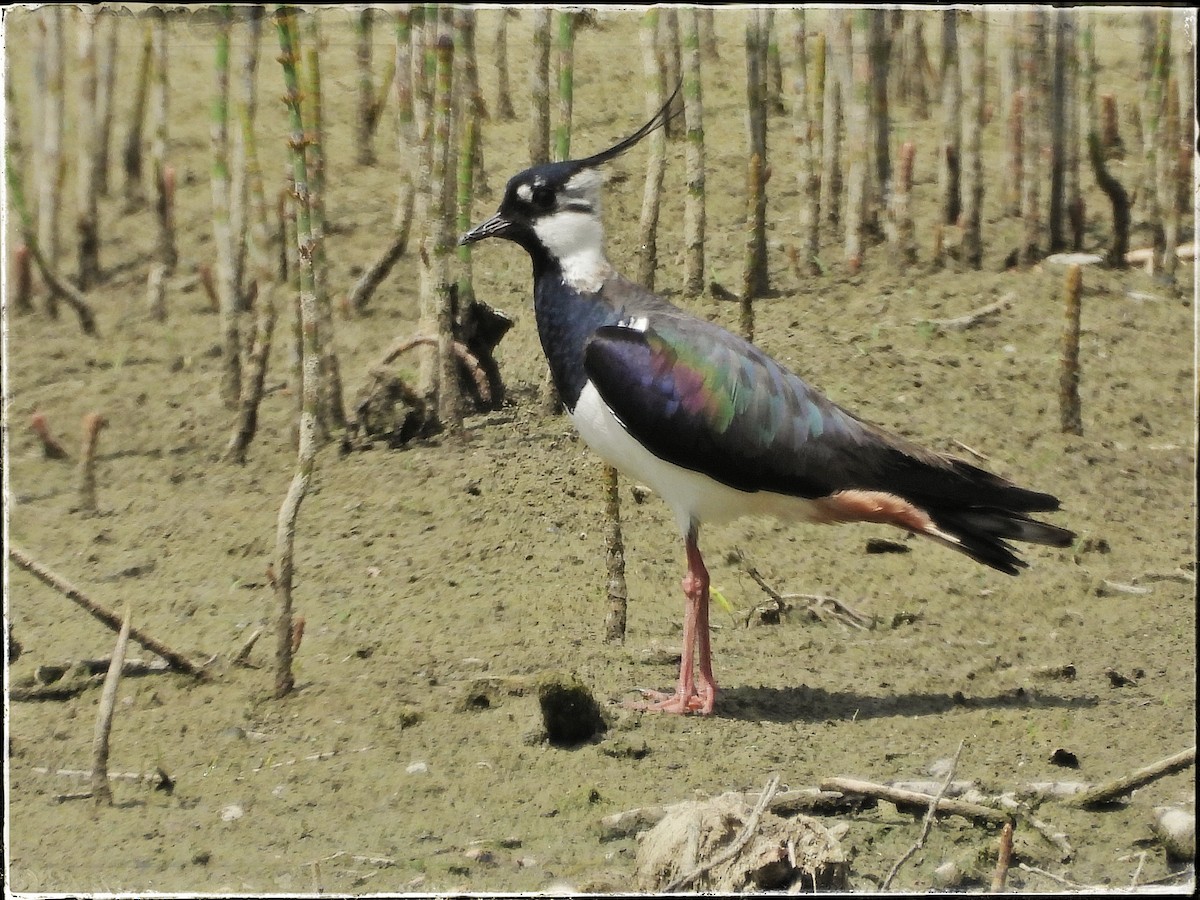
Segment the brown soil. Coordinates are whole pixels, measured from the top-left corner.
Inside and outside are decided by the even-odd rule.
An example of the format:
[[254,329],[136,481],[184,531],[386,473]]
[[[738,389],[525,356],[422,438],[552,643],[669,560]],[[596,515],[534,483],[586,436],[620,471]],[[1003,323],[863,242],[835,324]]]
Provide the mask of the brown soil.
[[[626,645],[606,645],[601,468],[564,419],[542,415],[534,399],[544,371],[530,310],[528,261],[516,247],[486,243],[475,252],[477,293],[519,319],[499,353],[515,402],[500,413],[470,419],[463,433],[397,451],[321,452],[297,533],[297,609],[307,620],[293,696],[272,700],[269,639],[250,654],[258,669],[221,667],[207,684],[163,673],[124,680],[119,693],[109,769],[169,772],[173,793],[117,781],[113,808],[54,799],[82,785],[37,769],[88,768],[98,688],[60,702],[10,703],[8,885],[15,891],[360,892],[632,888],[637,842],[600,841],[598,821],[611,812],[761,787],[773,771],[792,789],[838,774],[878,781],[920,778],[966,740],[956,773],[995,794],[1033,781],[1104,781],[1195,743],[1195,582],[1159,574],[1195,569],[1194,302],[1188,265],[1179,290],[1140,272],[1084,272],[1082,363],[1083,437],[1060,434],[1057,398],[1062,269],[1001,272],[1019,225],[999,212],[998,178],[987,182],[984,271],[930,271],[936,124],[893,109],[896,139],[918,141],[915,200],[922,265],[902,271],[885,245],[869,246],[862,274],[844,275],[840,243],[830,232],[822,251],[828,275],[800,278],[787,261],[799,227],[789,121],[772,116],[771,298],[756,304],[758,342],[847,407],[944,452],[977,447],[996,471],[1064,499],[1056,521],[1080,534],[1072,550],[1029,549],[1030,570],[1008,579],[928,542],[906,542],[909,553],[866,555],[868,538],[901,536],[875,527],[818,528],[745,520],[703,535],[714,583],[737,611],[714,608],[716,669],[723,689],[712,718],[636,714],[618,705],[638,688],[672,684],[680,634],[682,547],[665,506],[622,491],[631,601]],[[108,607],[132,606],[135,625],[200,659],[232,654],[274,606],[265,571],[274,551],[275,518],[294,467],[287,314],[282,318],[259,433],[244,467],[216,462],[233,425],[218,399],[218,326],[191,274],[211,257],[208,113],[213,32],[183,15],[172,27],[171,157],[179,169],[179,266],[165,326],[144,315],[145,280],[155,245],[151,210],[122,211],[117,196],[101,203],[104,284],[91,292],[102,338],[84,337],[69,310],[6,319],[8,537]],[[347,13],[326,12],[324,61],[329,123],[330,283],[340,295],[389,241],[398,163],[385,117],[374,168],[353,165],[354,45]],[[1194,802],[1194,770],[1146,786],[1127,805],[1096,813],[1047,802],[1037,814],[1077,849],[1066,863],[1030,829],[1017,827],[1017,859],[1082,884],[1121,886],[1163,878],[1171,868],[1149,833],[1153,806]],[[740,15],[717,13],[722,59],[705,70],[711,277],[735,288],[743,258],[744,72]],[[609,13],[578,36],[574,146],[591,153],[644,121],[636,14]],[[110,653],[114,636],[59,595],[10,566],[5,612],[24,653],[9,669],[10,684],[30,678],[38,665]],[[389,342],[415,330],[419,262],[410,254],[397,267],[363,318],[337,322],[336,343],[349,394]],[[571,673],[591,689],[611,724],[604,739],[568,750],[544,742],[532,682],[549,672]],[[846,818],[850,885],[869,890],[917,838],[920,819],[884,805]],[[774,626],[744,628],[745,612],[766,599],[733,558],[738,547],[780,591],[829,594],[875,618],[875,628],[856,630],[796,613]],[[698,313],[737,328],[737,304],[682,298],[682,144],[670,146],[657,286]],[[99,516],[78,515],[73,465],[44,459],[26,422],[36,409],[76,457],[80,419],[95,410],[109,420],[99,442]],[[975,855],[986,884],[996,833],[949,817],[900,871],[895,887],[924,890],[941,862]],[[629,178],[607,190],[610,258],[632,273],[644,149],[612,167]],[[1101,16],[1102,87],[1127,104],[1138,97],[1136,20]],[[492,192],[477,198],[475,221],[494,210],[499,186],[526,158],[525,121],[487,125],[485,158]],[[273,32],[264,38],[260,139],[270,177],[282,172],[285,137]],[[24,141],[29,135],[34,12],[9,12],[7,41]],[[1012,291],[1017,302],[982,326],[945,334],[914,322],[963,314]],[[1090,250],[1108,242],[1109,207],[1085,169]],[[117,134],[123,134],[139,27],[124,23]],[[525,84],[528,15],[510,21],[513,84]],[[1031,892],[1061,885],[1014,865],[1008,884]],[[480,13],[481,69],[490,72],[492,10]],[[998,171],[1000,123],[988,127],[989,171]],[[1113,169],[1130,186],[1139,168],[1136,152]],[[63,231],[72,235],[73,181],[68,171]],[[376,26],[378,59],[390,52],[390,27]],[[1077,771],[1051,761],[1060,747],[1079,758]],[[1070,665],[1074,679],[1042,677],[1047,668]],[[1114,592],[1105,582],[1140,585],[1145,593]]]

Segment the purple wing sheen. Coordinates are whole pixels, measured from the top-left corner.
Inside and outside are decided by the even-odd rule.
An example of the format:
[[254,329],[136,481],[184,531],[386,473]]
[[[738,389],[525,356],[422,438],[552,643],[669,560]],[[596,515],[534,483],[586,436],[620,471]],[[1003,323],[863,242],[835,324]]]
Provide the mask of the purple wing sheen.
[[838,483],[847,460],[868,463],[874,439],[869,427],[835,405],[749,343],[720,328],[698,320],[654,314],[644,330],[618,325],[601,327],[588,342],[585,354],[586,372],[604,400],[632,434],[658,457],[745,491],[767,490],[811,498],[851,485]]

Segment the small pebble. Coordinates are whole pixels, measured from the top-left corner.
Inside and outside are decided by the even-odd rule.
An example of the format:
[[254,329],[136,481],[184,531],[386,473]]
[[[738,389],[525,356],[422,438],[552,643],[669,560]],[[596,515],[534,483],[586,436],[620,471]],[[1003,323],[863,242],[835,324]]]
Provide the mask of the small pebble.
[[237,804],[232,804],[223,808],[220,813],[222,821],[228,822],[237,820],[243,817],[245,813],[244,808]]
[[429,771],[427,762],[421,761],[416,761],[406,766],[406,772],[409,774],[425,774]]
[[1179,861],[1194,859],[1196,851],[1195,834],[1195,813],[1173,807],[1155,807],[1154,812],[1155,820],[1151,827],[1162,845],[1169,859]]

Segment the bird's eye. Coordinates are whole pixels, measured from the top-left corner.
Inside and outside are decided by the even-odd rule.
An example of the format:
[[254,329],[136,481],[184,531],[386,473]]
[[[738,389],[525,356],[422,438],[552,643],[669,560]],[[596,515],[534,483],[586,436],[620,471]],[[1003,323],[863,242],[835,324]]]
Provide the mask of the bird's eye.
[[540,210],[548,210],[554,205],[554,192],[552,188],[545,184],[534,184],[531,196],[531,204],[536,208]]

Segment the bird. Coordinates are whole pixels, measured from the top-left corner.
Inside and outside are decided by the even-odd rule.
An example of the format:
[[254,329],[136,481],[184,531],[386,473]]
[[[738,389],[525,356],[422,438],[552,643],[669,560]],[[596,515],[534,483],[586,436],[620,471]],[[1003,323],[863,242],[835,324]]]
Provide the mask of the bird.
[[1060,509],[1058,497],[1026,488],[959,458],[924,448],[839,406],[748,340],[677,306],[621,274],[607,258],[601,210],[602,167],[668,121],[671,100],[639,129],[615,144],[587,158],[537,164],[510,178],[496,213],[460,236],[460,246],[498,237],[521,246],[532,260],[534,319],[555,388],[578,434],[608,465],[652,489],[670,507],[684,542],[686,571],[681,583],[686,600],[679,676],[674,691],[644,691],[635,708],[680,714],[712,714],[717,696],[709,629],[710,577],[699,546],[700,527],[755,514],[813,523],[884,523],[933,540],[998,571],[1013,575],[1026,566],[1009,541],[1066,547],[1074,541],[1073,532],[1030,516]]

